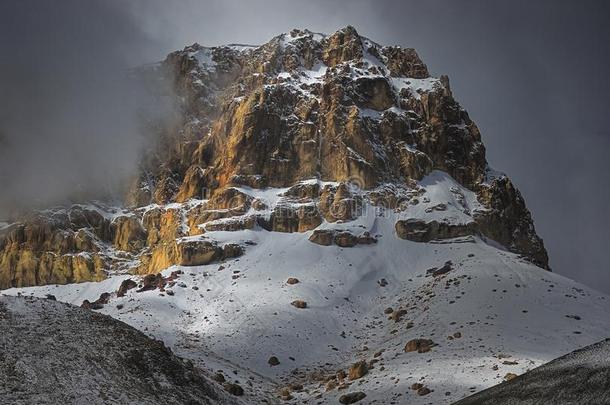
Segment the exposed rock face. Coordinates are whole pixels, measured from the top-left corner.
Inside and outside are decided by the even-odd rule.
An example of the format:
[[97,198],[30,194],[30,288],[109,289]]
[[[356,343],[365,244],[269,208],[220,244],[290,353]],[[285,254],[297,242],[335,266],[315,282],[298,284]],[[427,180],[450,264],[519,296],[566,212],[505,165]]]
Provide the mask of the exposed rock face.
[[[347,27],[329,36],[298,30],[276,37],[260,47],[225,46],[208,48],[196,44],[170,54],[160,65],[145,74],[168,79],[181,100],[179,111],[171,122],[154,129],[158,136],[143,159],[125,201],[129,209],[113,212],[78,206],[46,212],[33,217],[16,219],[15,224],[0,230],[0,288],[51,283],[66,283],[101,279],[109,271],[120,269],[140,273],[155,273],[173,264],[198,265],[239,255],[243,248],[229,248],[230,252],[204,238],[207,232],[264,228],[276,232],[314,232],[309,239],[321,245],[351,246],[376,243],[375,237],[316,229],[325,222],[338,225],[358,218],[368,203],[401,212],[419,201],[420,181],[435,170],[446,172],[461,185],[475,193],[484,209],[467,213],[472,220],[465,224],[450,224],[440,221],[403,218],[395,224],[398,237],[420,242],[477,234],[490,238],[543,267],[548,267],[547,255],[522,198],[507,177],[490,174],[479,130],[453,97],[447,76],[434,79],[413,49],[379,45],[359,35],[353,27]],[[287,191],[273,204],[248,195],[248,188],[287,187]]]
[[106,265],[106,258],[100,253],[95,241],[101,239],[111,240],[113,233],[110,223],[95,211],[75,207],[67,212],[63,210],[46,215],[42,213],[33,215],[0,231],[0,288],[41,284],[78,282],[104,279],[103,269]]
[[482,233],[492,239],[504,245],[513,251],[521,253],[540,267],[548,268],[548,256],[540,237],[536,234],[530,214],[520,193],[514,186],[508,177],[503,176],[498,178],[493,178],[490,182],[480,185],[479,198],[484,205],[490,209],[475,215],[475,219]]
[[[486,164],[478,130],[452,97],[447,80],[430,78],[426,68],[413,49],[381,46],[359,35],[352,26],[325,38],[311,32],[298,30],[277,37],[261,47],[239,52],[230,47],[206,48],[195,45],[170,55],[163,65],[186,100],[185,109],[197,118],[197,124],[185,123],[183,132],[188,139],[179,140],[181,152],[166,152],[175,154],[161,162],[152,162],[147,173],[147,187],[177,190],[165,202],[203,195],[204,187],[211,192],[230,184],[255,186],[290,186],[300,179],[315,177],[320,173],[323,180],[345,180],[356,177],[366,189],[386,180],[404,181],[405,177],[425,174],[426,168],[415,172],[409,163],[416,150],[428,156],[432,167],[443,169],[467,185],[473,185],[483,177]],[[368,115],[368,109],[381,112],[378,117]],[[420,95],[418,88],[429,89]],[[160,197],[168,193],[151,193]]]

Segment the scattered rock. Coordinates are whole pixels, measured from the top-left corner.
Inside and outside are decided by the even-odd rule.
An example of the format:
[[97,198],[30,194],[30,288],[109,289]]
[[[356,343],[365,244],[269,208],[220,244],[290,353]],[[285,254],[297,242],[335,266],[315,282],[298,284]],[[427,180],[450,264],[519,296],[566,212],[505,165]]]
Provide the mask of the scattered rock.
[[295,300],[291,302],[291,305],[295,307],[300,309],[304,309],[307,308],[307,304],[305,301],[301,300]]
[[514,373],[508,373],[504,376],[504,380],[507,381],[509,381],[517,377],[518,375]]
[[287,401],[288,401],[294,398],[293,397],[291,394],[291,391],[289,387],[285,387],[280,390],[280,396],[282,400]]
[[223,384],[223,388],[229,393],[236,396],[241,396],[245,393],[244,392],[243,388],[239,385],[235,383],[229,383],[227,382]]
[[309,238],[309,241],[324,246],[328,246],[332,245],[333,241],[334,231],[330,230],[315,230]]
[[373,244],[377,243],[377,239],[369,234],[369,232],[364,232],[364,233],[358,236],[357,239],[357,243],[365,245],[369,244]]
[[295,278],[291,277],[287,279],[286,283],[290,285],[292,285],[296,284],[300,282],[297,278]]
[[271,356],[268,360],[268,364],[273,367],[279,365],[280,363],[279,359],[275,356]]
[[142,287],[136,292],[142,292],[156,289],[157,288],[163,288],[165,285],[165,281],[161,273],[156,274],[149,274],[144,277],[142,281]]
[[392,313],[390,317],[393,321],[397,323],[401,320],[403,316],[407,314],[407,311],[404,309],[400,308]]
[[442,267],[431,272],[432,276],[434,277],[438,277],[447,273],[453,269],[451,261],[447,261]]
[[292,391],[301,391],[305,388],[304,387],[302,384],[298,383],[291,383],[289,386]]
[[344,405],[348,404],[352,404],[360,401],[366,397],[366,393],[360,391],[359,392],[355,392],[349,393],[343,395],[339,398],[339,402]]
[[426,388],[425,386],[420,388],[417,391],[417,395],[422,396],[424,396],[432,392],[431,391],[427,386]]
[[103,305],[108,304],[111,295],[110,294],[110,293],[105,292],[100,295],[100,297],[93,303]]
[[122,281],[119,288],[117,292],[117,297],[121,297],[125,296],[127,291],[136,287],[137,287],[137,283],[134,280],[128,279]]
[[351,366],[348,371],[348,379],[351,380],[355,380],[361,378],[368,373],[368,367],[366,361],[358,361]]
[[435,345],[433,341],[429,339],[413,339],[408,341],[404,349],[405,352],[412,352],[416,351],[419,353],[425,353],[429,351]]
[[223,374],[219,372],[218,372],[211,376],[212,380],[213,380],[221,384],[226,382],[226,380]]
[[344,248],[349,247],[353,247],[357,245],[358,241],[358,239],[352,234],[348,232],[340,232],[335,234],[334,239],[334,243],[339,246]]

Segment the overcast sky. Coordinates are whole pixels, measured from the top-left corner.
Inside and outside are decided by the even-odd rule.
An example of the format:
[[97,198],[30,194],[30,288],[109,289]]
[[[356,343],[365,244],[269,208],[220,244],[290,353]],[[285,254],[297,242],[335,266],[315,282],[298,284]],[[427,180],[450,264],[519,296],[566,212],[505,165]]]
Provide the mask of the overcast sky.
[[230,43],[260,44],[293,27],[328,33],[351,23],[362,34],[382,43],[415,47],[434,75],[449,74],[454,95],[480,126],[491,166],[508,174],[521,190],[548,249],[553,270],[610,294],[610,267],[605,253],[610,250],[609,173],[610,131],[606,122],[610,109],[610,30],[608,1],[385,1],[333,0],[229,1],[172,1],[152,0],[60,1],[4,0],[0,5],[0,130],[6,139],[0,146],[0,183],[3,196],[44,199],[56,189],[53,199],[74,185],[105,184],[131,170],[142,139],[136,132],[130,113],[138,101],[117,72],[130,66],[160,59],[170,51],[195,42],[207,45]]

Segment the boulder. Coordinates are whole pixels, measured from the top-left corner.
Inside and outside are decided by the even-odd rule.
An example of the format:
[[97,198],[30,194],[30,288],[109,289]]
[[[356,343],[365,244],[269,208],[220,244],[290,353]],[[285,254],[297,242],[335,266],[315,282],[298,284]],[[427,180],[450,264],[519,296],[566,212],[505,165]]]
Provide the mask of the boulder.
[[504,376],[504,380],[507,381],[509,381],[517,377],[518,377],[518,375],[514,373],[510,373],[510,372]]
[[137,287],[137,283],[131,279],[127,279],[122,281],[117,292],[117,297],[124,297],[127,292],[127,291],[136,287]]
[[370,235],[370,233],[365,231],[360,235],[357,238],[357,243],[365,245],[377,243],[377,239],[374,237]]
[[368,373],[368,367],[366,361],[358,361],[351,366],[348,371],[348,379],[351,380],[355,380],[361,378]]
[[164,288],[166,283],[161,273],[155,274],[149,274],[145,276],[142,280],[142,287],[136,291],[141,292]]
[[179,260],[178,264],[184,266],[191,266],[206,265],[222,258],[223,256],[223,249],[214,243],[209,241],[197,240],[195,241],[184,241],[177,244]]
[[244,395],[244,391],[242,387],[238,384],[234,383],[226,382],[223,385],[224,390],[233,395],[238,396],[242,396]]
[[359,391],[357,392],[353,392],[341,395],[339,398],[339,402],[344,405],[351,404],[355,403],[360,401],[366,397],[366,393]]
[[357,245],[358,241],[357,237],[356,237],[352,234],[349,232],[338,232],[337,234],[336,232],[333,239],[335,244],[341,247],[353,247]]
[[329,246],[333,244],[334,231],[330,230],[315,230],[310,236],[308,240],[319,245],[325,246]]
[[304,309],[307,308],[307,304],[305,301],[301,300],[295,300],[291,302],[291,305],[295,307],[300,309]]
[[416,351],[419,353],[425,353],[429,351],[435,345],[433,341],[429,339],[423,339],[413,339],[407,342],[404,349],[405,352],[412,352]]

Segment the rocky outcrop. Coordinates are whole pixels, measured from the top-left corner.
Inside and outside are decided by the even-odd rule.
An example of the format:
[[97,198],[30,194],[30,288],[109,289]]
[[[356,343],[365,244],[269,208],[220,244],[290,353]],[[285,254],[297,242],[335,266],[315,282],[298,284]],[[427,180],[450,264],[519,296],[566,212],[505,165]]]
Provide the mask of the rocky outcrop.
[[141,264],[134,272],[142,274],[154,273],[165,269],[173,265],[192,266],[206,265],[218,261],[243,255],[243,248],[236,244],[227,244],[223,246],[211,241],[205,240],[179,240],[177,241],[161,243],[154,247],[150,253],[145,253],[140,258]]
[[0,231],[0,288],[56,283],[61,284],[86,281],[98,281],[106,277],[104,270],[111,260],[99,252],[99,240],[112,240],[114,232],[110,223],[97,212],[77,206],[70,210],[61,210],[44,213],[37,213],[27,217],[22,222],[14,224]]
[[366,245],[377,243],[377,239],[371,236],[367,231],[357,236],[348,231],[344,231],[332,229],[316,229],[309,237],[309,241],[316,244],[324,246],[329,246],[333,244],[337,245],[337,246],[346,248],[353,247],[359,244]]
[[500,176],[480,185],[478,199],[489,209],[475,213],[475,219],[479,228],[484,235],[502,244],[512,251],[521,254],[539,266],[548,269],[548,256],[541,239],[536,233],[531,215],[526,206],[523,198],[518,190],[514,186],[508,177]]
[[139,220],[133,216],[122,216],[115,219],[112,223],[114,237],[113,240],[113,244],[117,249],[130,252],[136,252],[140,250],[145,246],[145,242],[147,237],[146,233]]
[[413,339],[407,342],[405,346],[404,351],[408,353],[411,352],[425,353],[430,352],[431,348],[435,346],[435,344],[432,340],[428,339],[423,339]]
[[429,242],[438,239],[447,239],[477,234],[477,224],[473,222],[465,224],[453,224],[445,222],[439,222],[434,220],[430,221],[426,221],[418,219],[409,219],[405,220],[400,220],[396,222],[395,227],[396,233],[400,238],[416,242]]

